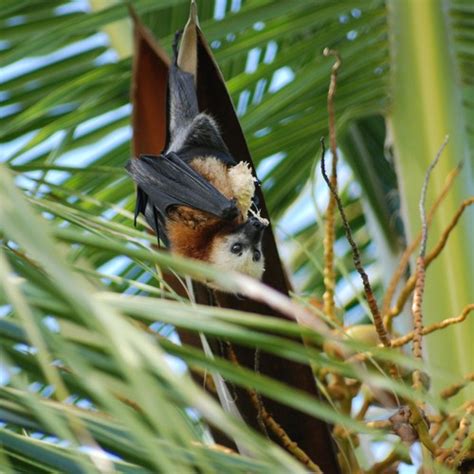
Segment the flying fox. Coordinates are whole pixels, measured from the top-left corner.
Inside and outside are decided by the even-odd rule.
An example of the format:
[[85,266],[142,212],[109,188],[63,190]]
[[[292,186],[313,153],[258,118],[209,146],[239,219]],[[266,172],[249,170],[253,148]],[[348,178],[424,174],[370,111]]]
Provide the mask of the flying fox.
[[168,80],[168,120],[169,136],[168,145],[160,155],[141,155],[127,163],[126,169],[137,186],[137,196],[135,218],[141,213],[160,239],[176,254],[209,262],[225,270],[234,270],[260,279],[264,271],[264,258],[262,248],[262,236],[269,222],[260,216],[255,193],[257,181],[248,163],[234,159],[225,144],[216,121],[209,114],[199,111],[194,76],[178,67],[177,40],[174,49],[174,61],[170,68]]

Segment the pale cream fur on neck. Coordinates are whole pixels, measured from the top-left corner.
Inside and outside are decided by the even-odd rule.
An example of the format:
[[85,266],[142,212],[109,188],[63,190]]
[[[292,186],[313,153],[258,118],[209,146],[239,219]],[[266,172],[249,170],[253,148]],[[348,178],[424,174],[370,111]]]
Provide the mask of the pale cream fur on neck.
[[190,162],[190,166],[207,180],[228,199],[236,198],[238,207],[241,212],[242,216],[246,219],[251,206],[253,196],[255,192],[255,180],[248,162],[241,162],[234,166],[229,168],[220,160],[214,157],[197,157]]
[[227,170],[234,196],[237,199],[239,208],[241,211],[243,216],[247,216],[251,206],[253,197],[255,193],[255,180],[248,162],[241,162]]

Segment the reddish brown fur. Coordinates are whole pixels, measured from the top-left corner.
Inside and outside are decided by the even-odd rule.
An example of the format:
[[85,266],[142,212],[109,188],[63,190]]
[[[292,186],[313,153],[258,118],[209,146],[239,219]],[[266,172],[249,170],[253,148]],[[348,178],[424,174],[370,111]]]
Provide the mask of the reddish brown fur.
[[180,221],[172,220],[168,221],[167,229],[172,251],[178,254],[201,260],[208,261],[213,241],[230,233],[235,229],[236,223],[226,223],[209,217],[205,225],[201,225],[192,227]]
[[[201,260],[208,261],[213,242],[217,239],[231,233],[241,221],[241,216],[230,223],[215,218],[204,212],[184,206],[179,206],[169,214],[167,229],[168,236],[171,243],[171,250],[178,254]],[[228,198],[233,198],[229,194],[230,186],[226,186],[227,178],[224,165],[213,157],[210,162],[203,158],[192,160],[190,165],[217,189]]]

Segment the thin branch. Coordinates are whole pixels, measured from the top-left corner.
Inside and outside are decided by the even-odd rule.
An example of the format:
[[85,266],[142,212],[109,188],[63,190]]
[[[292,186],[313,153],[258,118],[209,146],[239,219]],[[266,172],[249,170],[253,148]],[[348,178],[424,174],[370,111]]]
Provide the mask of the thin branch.
[[414,442],[418,439],[433,455],[438,449],[430,437],[428,430],[428,426],[429,422],[423,411],[418,408],[415,403],[407,400],[407,406],[400,407],[398,411],[387,420],[382,420],[370,422],[365,425],[370,429],[390,430],[399,436],[401,440],[410,443]]
[[390,347],[390,337],[385,328],[379,310],[368,276],[361,263],[360,253],[357,245],[353,239],[351,230],[348,222],[340,199],[336,190],[333,186],[326,173],[325,166],[325,151],[324,140],[322,137],[321,142],[322,150],[321,165],[321,169],[323,177],[331,192],[335,199],[343,224],[347,240],[351,246],[354,265],[362,279],[365,295],[373,317],[375,327],[379,338],[385,347]]
[[[426,216],[425,204],[427,191],[431,174],[438,162],[444,149],[448,142],[449,137],[447,136],[427,170],[423,184],[419,205],[422,229],[422,234],[419,254],[416,265],[416,281],[413,299],[412,308],[414,331],[412,351],[415,358],[422,360],[423,315],[422,308],[426,274],[425,267],[425,261],[426,247],[428,235],[428,226]],[[421,375],[419,370],[413,371],[413,387],[420,390],[422,386]]]
[[422,305],[425,282],[425,266],[424,257],[420,256],[417,258],[416,271],[416,282],[412,305],[413,323],[414,328],[413,335],[413,349],[412,349],[414,357],[418,359],[422,359],[422,342],[423,322]]
[[437,454],[437,447],[430,435],[429,430],[429,422],[422,409],[418,407],[416,403],[411,400],[407,400],[407,404],[411,412],[409,418],[409,422],[414,428],[417,433],[419,439],[422,444],[431,452],[433,456]]
[[[474,310],[474,304],[468,304],[463,310],[460,315],[456,317],[448,318],[438,323],[433,324],[424,328],[422,332],[423,336],[442,329],[454,324],[462,323],[467,317],[470,312]],[[400,347],[406,344],[414,339],[414,331],[391,341],[392,347]]]
[[[463,213],[470,205],[474,204],[474,197],[470,197],[463,201],[449,224],[443,232],[437,244],[425,258],[425,269],[427,269],[431,263],[442,251],[453,229],[454,229]],[[416,284],[416,275],[412,275],[406,283],[399,296],[395,305],[391,308],[389,313],[386,315],[385,322],[388,325],[393,318],[400,314]]]
[[435,157],[429,166],[424,179],[421,195],[419,203],[419,207],[421,219],[422,229],[422,236],[419,254],[420,257],[424,257],[426,253],[426,245],[428,234],[428,229],[425,206],[427,189],[428,189],[429,181],[433,170],[437,164],[444,150],[447,145],[449,140],[449,136],[446,136],[444,141],[438,151]]
[[474,203],[474,197],[471,197],[464,200],[461,204],[457,211],[452,220],[447,227],[443,232],[437,244],[426,257],[426,265],[432,262],[441,252],[445,246],[451,232],[455,227],[465,209]]
[[401,462],[400,458],[400,454],[398,450],[394,449],[387,455],[385,459],[373,465],[369,472],[371,474],[381,474],[385,473],[390,466],[397,462]]
[[[451,398],[459,393],[459,391],[466,387],[469,383],[474,382],[474,371],[464,376],[464,380],[448,387],[443,390],[440,394],[441,398],[446,399]],[[473,304],[471,309],[474,309],[474,305]]]
[[457,431],[455,437],[454,443],[451,452],[450,457],[452,460],[452,464],[455,466],[454,462],[461,462],[456,459],[462,451],[463,445],[469,434],[469,431],[474,413],[474,402],[471,402],[468,407],[465,416],[461,420]]
[[[422,238],[422,232],[421,230],[411,244],[406,248],[401,257],[397,268],[393,274],[391,279],[385,292],[382,304],[382,313],[385,317],[390,309],[390,305],[397,287],[406,270],[411,256],[418,246]],[[463,164],[461,163],[451,171],[446,179],[443,189],[431,208],[427,218],[427,224],[429,227],[437,209],[448,193],[455,179],[459,174]],[[388,330],[391,330],[391,320],[384,320]]]
[[[452,435],[455,431],[458,425],[458,422],[456,417],[448,417],[446,422],[443,424],[448,427],[446,427],[437,438],[436,443],[439,449],[441,450],[444,444]],[[441,455],[443,454],[441,451]]]
[[355,449],[359,444],[359,439],[357,434],[349,431],[344,425],[336,424],[332,431],[332,435],[339,449],[339,456],[338,454],[339,463],[343,472],[358,473],[362,472],[356,455],[355,454]]
[[[420,231],[416,238],[413,241],[405,250],[401,258],[398,266],[392,277],[384,296],[382,308],[382,314],[387,314],[394,293],[399,282],[406,270],[410,257],[420,243],[422,236],[422,231]],[[462,167],[462,162],[451,171],[446,179],[443,189],[431,208],[427,218],[427,225],[429,226],[437,209],[448,193],[455,179],[459,174]]]
[[474,434],[471,434],[469,438],[468,442],[465,448],[461,450],[453,460],[452,465],[456,467],[460,472],[468,472],[463,468],[464,460],[468,463],[472,462],[473,455],[474,451]]
[[[324,312],[335,324],[342,325],[336,315],[334,295],[336,281],[336,277],[334,269],[334,252],[335,230],[335,219],[336,201],[332,194],[330,194],[325,217],[325,232],[323,245],[324,251],[324,268],[323,273],[325,290],[323,295],[324,307]],[[327,99],[327,104],[329,120],[329,126],[330,146],[332,154],[332,162],[331,183],[333,188],[337,190],[337,167],[338,159],[336,133],[334,100],[337,84],[337,75],[341,62],[338,52],[325,48],[323,52],[324,56],[334,55],[336,59],[331,69],[331,76]]]
[[358,420],[362,421],[365,417],[365,416],[373,401],[373,400],[372,396],[366,395],[365,395],[362,406],[361,407],[355,418],[357,420]]
[[391,421],[387,420],[376,420],[378,421],[367,422],[366,425],[367,428],[377,430],[388,430],[392,429],[393,425]]

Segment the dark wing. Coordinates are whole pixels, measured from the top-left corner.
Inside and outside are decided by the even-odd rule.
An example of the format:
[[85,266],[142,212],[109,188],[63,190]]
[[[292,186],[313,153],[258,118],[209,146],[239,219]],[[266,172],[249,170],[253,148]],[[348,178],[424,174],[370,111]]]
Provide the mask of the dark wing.
[[185,206],[205,212],[220,219],[230,221],[237,217],[239,212],[234,200],[229,200],[174,153],[169,153],[161,156],[141,155],[139,159],[133,159],[128,162],[126,169],[137,185],[137,200],[136,215],[140,212],[144,214],[150,224],[155,230],[159,236],[166,237],[164,224],[170,210],[178,206]]
[[176,65],[172,65],[169,72],[168,87],[168,95],[169,115],[170,119],[169,123],[171,143],[176,142],[179,136],[184,130],[188,129],[193,120],[199,113],[197,98],[194,82],[194,75],[183,71]]
[[[183,160],[188,161],[197,156],[215,156],[229,165],[235,164],[226,146],[216,123],[210,116],[203,112],[199,112],[194,75],[184,71],[177,65],[176,60],[169,70],[168,93],[169,143],[166,151],[178,153]],[[177,46],[175,42],[175,55],[177,55]]]

